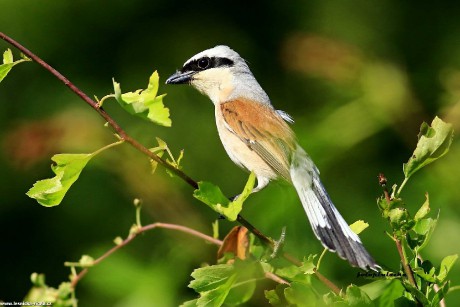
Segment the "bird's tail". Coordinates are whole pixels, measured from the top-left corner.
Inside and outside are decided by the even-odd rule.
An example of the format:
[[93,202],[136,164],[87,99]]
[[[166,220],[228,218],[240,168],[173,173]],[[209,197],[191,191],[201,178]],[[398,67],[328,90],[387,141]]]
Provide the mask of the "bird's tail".
[[319,172],[316,167],[303,149],[299,145],[292,160],[290,172],[293,184],[296,189],[315,235],[327,249],[337,253],[340,257],[348,261],[351,265],[359,267],[365,270],[371,269],[376,270],[380,268],[363,246],[358,236],[350,228],[333,204],[319,178]]

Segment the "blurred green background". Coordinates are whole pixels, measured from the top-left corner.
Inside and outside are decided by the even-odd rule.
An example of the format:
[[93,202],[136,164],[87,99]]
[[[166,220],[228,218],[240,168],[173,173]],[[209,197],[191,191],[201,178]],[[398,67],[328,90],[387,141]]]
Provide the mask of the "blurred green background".
[[[371,224],[361,237],[368,249],[380,263],[398,270],[398,251],[385,234],[389,226],[380,216],[375,200],[381,193],[376,177],[379,172],[385,173],[391,185],[403,181],[402,165],[412,153],[421,121],[431,121],[436,114],[460,129],[460,4],[452,2],[351,1],[251,1],[216,2],[212,1],[48,1],[0,0],[0,30],[19,41],[57,69],[89,95],[101,97],[112,92],[112,77],[119,81],[124,91],[143,88],[153,70],[159,70],[161,83],[195,53],[219,44],[229,45],[249,61],[251,69],[277,108],[285,110],[297,120],[292,128],[321,171],[323,181],[336,205],[349,223],[362,218]],[[29,279],[31,272],[45,273],[49,285],[56,286],[68,277],[69,269],[63,266],[64,261],[77,261],[83,253],[97,257],[110,247],[115,236],[126,236],[134,218],[133,198],[144,200],[143,223],[164,222],[181,224],[209,234],[216,214],[193,198],[191,188],[177,178],[171,178],[161,169],[151,176],[147,158],[125,145],[106,152],[91,161],[59,207],[43,208],[24,194],[36,180],[51,177],[50,157],[57,152],[89,153],[115,139],[98,115],[36,63],[18,65],[0,85],[0,220],[1,242],[0,267],[0,301],[21,301],[31,286]],[[143,235],[90,271],[77,287],[77,296],[81,306],[175,306],[196,296],[187,286],[192,270],[204,263],[215,263],[216,248],[192,237],[171,231],[155,230]],[[160,85],[160,93],[168,93],[165,102],[170,109],[173,128],[158,127],[128,115],[111,100],[104,107],[131,134],[148,147],[156,146],[155,135],[165,140],[176,155],[185,149],[184,171],[197,180],[207,180],[219,185],[227,195],[235,195],[242,189],[247,177],[225,154],[216,132],[212,103],[190,87]],[[409,210],[414,213],[423,202],[425,191],[430,194],[433,216],[440,209],[440,220],[430,244],[421,254],[438,265],[444,256],[460,252],[460,191],[459,187],[460,143],[457,137],[448,155],[415,175],[403,192]],[[322,248],[313,235],[294,190],[281,184],[273,184],[265,190],[251,197],[243,211],[244,216],[267,235],[278,238],[283,226],[287,227],[286,250],[299,257],[309,253],[320,253]],[[332,253],[323,259],[322,273],[341,286],[351,283],[362,284],[365,280],[356,278],[357,271]],[[262,284],[250,306],[266,305],[262,289],[273,284]],[[460,267],[458,263],[451,275],[454,284],[460,284]],[[446,299],[449,305],[460,301],[460,295],[455,293]],[[223,220],[220,233],[224,234],[234,225]],[[2,51],[10,46],[0,41]]]

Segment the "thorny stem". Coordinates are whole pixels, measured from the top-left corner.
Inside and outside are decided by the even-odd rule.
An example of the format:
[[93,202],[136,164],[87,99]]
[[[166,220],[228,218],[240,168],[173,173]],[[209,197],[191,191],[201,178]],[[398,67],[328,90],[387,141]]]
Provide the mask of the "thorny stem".
[[[55,69],[29,50],[16,41],[0,31],[0,38],[11,44],[18,49],[24,54],[43,67],[73,91],[77,95],[82,99],[102,117],[112,128],[122,141],[123,140],[142,153],[160,164],[169,170],[195,189],[198,189],[198,183],[193,179],[183,172],[155,154],[125,132],[113,118],[100,106],[100,101],[99,103],[90,98],[82,91]],[[238,215],[237,220],[240,224],[244,226],[264,243],[273,249],[274,243],[272,239],[266,236],[240,215]],[[337,294],[340,294],[340,290],[322,275],[317,272],[315,272],[318,279],[324,282],[324,278],[328,281],[327,286]],[[285,253],[282,256],[287,260],[294,264],[299,265],[302,263],[294,257]],[[104,258],[114,252],[110,250]],[[87,268],[80,273],[86,274]],[[130,239],[126,244],[129,243]]]

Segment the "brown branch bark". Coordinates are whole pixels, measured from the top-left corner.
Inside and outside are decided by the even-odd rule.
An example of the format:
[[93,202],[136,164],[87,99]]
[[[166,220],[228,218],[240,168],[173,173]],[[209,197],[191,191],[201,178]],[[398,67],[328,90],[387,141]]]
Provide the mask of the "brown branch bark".
[[[215,245],[221,246],[224,243],[220,240],[219,240],[195,230],[184,226],[174,224],[162,223],[154,223],[139,228],[120,243],[116,245],[110,249],[98,258],[93,261],[92,266],[94,266],[98,264],[114,253],[128,244],[133,240],[140,234],[150,230],[158,228],[174,230],[182,232],[204,240]],[[90,267],[87,267],[82,270],[75,276],[71,279],[71,286],[74,290],[78,283],[89,271]],[[267,272],[264,276],[269,279],[274,280],[275,282],[289,285],[289,282],[285,280],[273,273]]]

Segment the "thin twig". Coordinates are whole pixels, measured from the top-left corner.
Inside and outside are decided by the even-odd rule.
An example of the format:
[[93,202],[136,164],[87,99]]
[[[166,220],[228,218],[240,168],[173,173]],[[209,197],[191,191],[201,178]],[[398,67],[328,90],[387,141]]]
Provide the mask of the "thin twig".
[[323,275],[316,270],[316,268],[314,268],[314,271],[317,278],[333,291],[335,294],[340,296],[341,294],[341,289],[339,288],[333,283]]
[[284,284],[289,286],[290,284],[289,282],[283,279],[277,275],[271,272],[266,272],[265,275],[266,278],[269,279],[270,279],[280,284]]
[[[216,239],[212,237],[190,228],[183,226],[174,224],[162,223],[154,223],[138,228],[137,231],[131,234],[124,240],[110,249],[101,256],[93,261],[91,266],[95,266],[104,260],[115,252],[128,244],[133,240],[140,234],[147,231],[158,228],[166,229],[175,230],[186,233],[193,236],[204,240],[210,243],[220,246],[224,243],[220,240]],[[78,283],[88,272],[89,268],[87,267],[74,276],[71,281],[71,286],[74,290]],[[289,282],[274,274],[270,272],[265,273],[266,278],[273,280],[278,283],[285,284],[289,285]]]
[[395,242],[398,252],[402,262],[402,265],[410,283],[415,287],[418,288],[411,268],[409,263],[408,263],[404,254],[403,246],[401,240],[395,235],[394,234],[393,238]]

